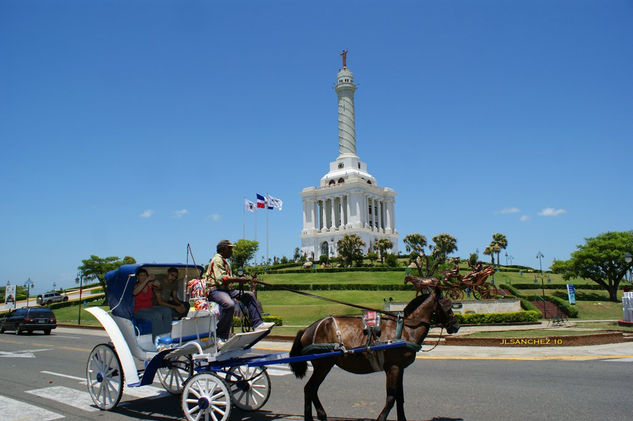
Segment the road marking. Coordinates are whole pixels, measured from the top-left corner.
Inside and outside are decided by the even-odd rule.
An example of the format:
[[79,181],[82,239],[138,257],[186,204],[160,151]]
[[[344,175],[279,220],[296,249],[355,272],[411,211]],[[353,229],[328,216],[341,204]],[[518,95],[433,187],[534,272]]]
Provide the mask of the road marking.
[[579,361],[588,360],[621,359],[633,358],[633,355],[627,355],[623,356],[615,355],[587,356],[549,356],[517,357],[506,357],[502,356],[494,357],[483,357],[461,356],[420,356],[422,355],[416,357],[416,359],[450,360],[502,360],[517,361],[556,360],[575,360]]
[[62,377],[80,381],[86,383],[86,379],[81,377],[73,376],[61,373],[58,373],[44,370],[39,372],[46,374]]
[[88,392],[82,392],[75,389],[63,386],[55,386],[32,390],[26,392],[43,398],[48,399],[74,407],[84,411],[93,412],[99,411],[99,409],[93,406],[94,404]]
[[171,394],[163,389],[150,385],[138,387],[128,387],[124,388],[124,394],[136,398],[144,398],[153,399],[160,398],[166,396],[170,396]]
[[2,396],[0,396],[0,408],[2,408],[2,419],[6,421],[49,421],[64,418],[64,416],[48,410],[23,402]]
[[34,352],[36,352],[47,351],[51,349],[36,349],[32,350],[27,350],[8,352],[4,351],[0,351],[0,357],[11,358],[35,358]]

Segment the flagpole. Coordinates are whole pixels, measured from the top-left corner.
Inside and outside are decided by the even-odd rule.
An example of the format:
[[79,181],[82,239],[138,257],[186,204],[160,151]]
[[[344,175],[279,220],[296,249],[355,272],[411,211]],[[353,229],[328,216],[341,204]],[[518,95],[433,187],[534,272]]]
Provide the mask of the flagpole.
[[246,199],[247,201],[246,197],[244,197],[243,206],[243,234],[242,238],[245,239],[246,239],[246,237],[245,230],[246,232],[245,225],[245,218],[246,204],[247,206]]
[[266,207],[266,254],[266,258],[268,264],[269,256],[269,213],[268,204]]

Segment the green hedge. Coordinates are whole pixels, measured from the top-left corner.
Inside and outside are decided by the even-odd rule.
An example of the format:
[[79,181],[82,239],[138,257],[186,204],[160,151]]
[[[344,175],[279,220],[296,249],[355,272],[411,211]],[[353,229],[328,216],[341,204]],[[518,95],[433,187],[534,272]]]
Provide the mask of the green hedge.
[[508,323],[531,322],[537,322],[541,317],[541,313],[537,310],[535,311],[526,311],[510,313],[478,313],[456,314],[456,318],[460,324],[491,324]]
[[394,272],[404,272],[405,268],[401,267],[352,267],[350,268],[319,268],[291,270],[269,270],[265,273],[272,274],[279,274],[302,273],[312,272],[319,273],[349,272],[383,272],[387,271]]
[[[54,303],[47,306],[51,309],[58,309],[70,306],[77,305],[77,301],[66,301],[64,302]],[[91,295],[91,296],[84,298],[83,297],[81,301],[82,303],[98,301],[103,301],[104,299],[104,295],[99,295],[95,296]]]
[[[514,283],[512,286],[519,289],[542,289],[540,282],[536,284],[530,283]],[[597,284],[590,284],[580,285],[574,284],[576,290],[582,290],[580,289],[589,290],[601,290],[606,291],[603,287]],[[544,284],[544,288],[549,290],[556,289],[565,290],[567,289],[566,284],[553,284]],[[625,285],[621,284],[618,289],[623,289]]]
[[414,291],[414,287],[411,285],[397,284],[272,284],[270,285],[260,285],[257,290],[264,291],[272,291],[288,289],[308,291],[352,290],[383,291]]
[[505,289],[511,292],[515,297],[519,297],[519,298],[523,296],[516,288],[510,285],[506,284],[500,284],[499,287],[501,289]]
[[[579,312],[576,307],[572,306],[566,301],[554,296],[549,295],[545,295],[544,299],[553,303],[563,312],[570,318],[577,318]],[[524,297],[531,301],[539,301],[543,299],[543,297],[539,295],[532,295]]]

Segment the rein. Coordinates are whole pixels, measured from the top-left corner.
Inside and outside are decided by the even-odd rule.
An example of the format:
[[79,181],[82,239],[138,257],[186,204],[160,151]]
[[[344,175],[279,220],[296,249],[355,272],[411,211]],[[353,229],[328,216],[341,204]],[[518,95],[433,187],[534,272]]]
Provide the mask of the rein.
[[376,309],[359,305],[328,298],[305,292],[289,288],[282,286],[275,285],[262,281],[255,279],[251,281],[265,286],[270,286],[282,289],[287,291],[306,296],[322,300],[360,309],[369,311],[373,311],[389,316],[396,318],[398,317],[398,313],[390,312],[389,311]]
[[[301,295],[307,296],[309,297],[339,304],[364,310],[368,311],[372,311],[383,314],[392,318],[396,321],[401,317],[398,313],[381,310],[332,299],[301,291],[288,288],[283,286],[275,285],[260,280],[254,279],[251,281],[266,286],[272,286],[278,288]],[[432,327],[429,322],[422,321],[414,325],[404,323],[404,325],[410,328],[415,329],[421,326]]]

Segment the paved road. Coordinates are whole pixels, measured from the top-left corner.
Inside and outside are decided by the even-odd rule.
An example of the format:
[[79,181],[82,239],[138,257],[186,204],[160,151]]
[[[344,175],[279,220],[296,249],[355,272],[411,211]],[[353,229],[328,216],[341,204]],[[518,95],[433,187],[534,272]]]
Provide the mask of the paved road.
[[[556,355],[543,355],[543,349],[519,349],[459,347],[440,346],[428,354],[423,354],[405,374],[406,409],[409,420],[592,420],[597,419],[630,420],[631,402],[633,347],[629,343],[580,349],[550,349]],[[168,394],[157,385],[126,389],[122,402],[115,411],[104,413],[91,406],[84,382],[85,363],[93,345],[107,341],[103,332],[58,328],[51,336],[0,334],[0,407],[2,420],[124,420],[141,419],[161,421],[181,419],[179,399]],[[353,375],[334,369],[322,386],[321,397],[330,415],[358,420],[376,416],[382,407],[384,396],[384,375],[380,373],[362,376]],[[233,411],[233,419],[264,421],[302,419],[302,389],[304,382],[296,379],[283,367],[276,367],[272,372],[272,396],[262,411],[250,414]],[[285,348],[289,344],[261,343],[262,352]]]

